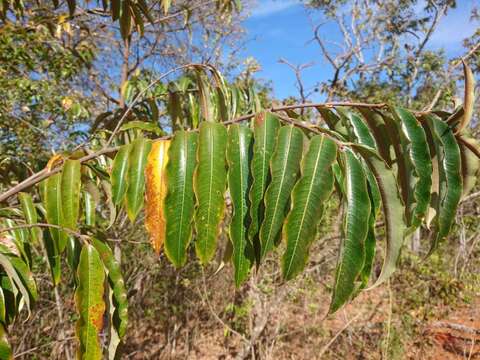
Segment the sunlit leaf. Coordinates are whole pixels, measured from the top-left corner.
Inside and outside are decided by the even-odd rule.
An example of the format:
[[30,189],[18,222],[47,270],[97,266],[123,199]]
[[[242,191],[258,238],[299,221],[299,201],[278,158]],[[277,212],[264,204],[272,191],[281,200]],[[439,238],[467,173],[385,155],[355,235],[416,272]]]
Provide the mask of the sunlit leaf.
[[197,160],[198,164],[195,172],[194,181],[195,194],[197,201],[197,207],[195,215],[195,227],[197,236],[196,241],[196,253],[202,263],[205,264],[214,256],[217,243],[217,239],[220,229],[220,223],[223,216],[224,208],[224,195],[226,183],[226,166],[225,155],[227,140],[227,133],[225,127],[221,124],[209,122],[202,122],[200,126],[197,156]]
[[158,140],[152,144],[151,150],[148,156],[145,170],[146,176],[146,194],[145,217],[145,226],[150,236],[150,241],[155,252],[159,254],[165,240],[166,232],[166,228],[165,209],[164,202],[167,191],[166,174],[165,168],[168,162],[168,151],[170,144],[170,140]]
[[170,160],[167,164],[166,172],[168,188],[165,203],[166,232],[165,253],[169,259],[177,268],[185,264],[186,258],[186,250],[190,242],[192,235],[192,220],[194,212],[195,200],[193,189],[193,175],[196,163],[196,155],[198,136],[195,132],[177,131],[171,143],[168,156]]

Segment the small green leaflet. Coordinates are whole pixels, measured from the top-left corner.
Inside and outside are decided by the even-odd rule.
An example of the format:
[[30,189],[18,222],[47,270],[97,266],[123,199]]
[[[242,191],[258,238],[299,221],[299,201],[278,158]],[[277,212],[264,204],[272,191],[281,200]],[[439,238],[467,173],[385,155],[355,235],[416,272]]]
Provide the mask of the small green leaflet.
[[307,261],[309,248],[314,238],[317,226],[321,219],[323,208],[323,204],[329,197],[333,189],[333,175],[331,167],[336,158],[337,148],[336,143],[324,136],[317,135],[311,139],[308,151],[302,161],[302,176],[295,186],[292,193],[292,207],[283,228],[283,237],[285,238],[287,247],[282,260],[282,271],[284,279],[289,280],[302,271]]

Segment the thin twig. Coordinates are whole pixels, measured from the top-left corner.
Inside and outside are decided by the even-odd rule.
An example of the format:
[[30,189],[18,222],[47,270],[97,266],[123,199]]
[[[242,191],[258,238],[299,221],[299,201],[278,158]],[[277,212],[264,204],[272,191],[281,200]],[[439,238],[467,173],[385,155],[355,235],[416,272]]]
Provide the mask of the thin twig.
[[359,313],[351,319],[345,324],[343,328],[338,331],[327,344],[323,347],[319,353],[318,358],[322,358],[322,357],[329,348],[342,333],[355,321],[360,317],[361,313]]

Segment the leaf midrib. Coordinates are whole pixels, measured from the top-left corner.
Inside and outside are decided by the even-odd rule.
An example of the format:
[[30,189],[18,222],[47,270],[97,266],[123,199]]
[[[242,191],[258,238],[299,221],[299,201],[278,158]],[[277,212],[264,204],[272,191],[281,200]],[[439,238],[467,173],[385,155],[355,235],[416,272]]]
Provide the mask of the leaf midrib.
[[324,142],[324,137],[322,137],[315,163],[314,170],[310,179],[309,189],[306,201],[304,206],[301,220],[299,228],[297,232],[297,236],[294,243],[294,248],[291,255],[289,265],[286,274],[290,273],[291,266],[297,250],[299,237],[302,232],[303,225],[306,213],[306,210],[310,201],[310,198],[312,191],[313,186],[317,171],[320,158],[320,154],[322,153]]
[[288,142],[287,144],[286,155],[282,164],[282,174],[280,184],[278,188],[275,204],[274,211],[270,221],[268,234],[267,239],[264,249],[262,251],[264,256],[269,246],[271,239],[271,233],[276,215],[280,196],[283,192],[281,190],[283,187],[284,180],[285,178],[285,174],[290,154],[291,142],[293,131],[293,127],[290,127],[289,130]]

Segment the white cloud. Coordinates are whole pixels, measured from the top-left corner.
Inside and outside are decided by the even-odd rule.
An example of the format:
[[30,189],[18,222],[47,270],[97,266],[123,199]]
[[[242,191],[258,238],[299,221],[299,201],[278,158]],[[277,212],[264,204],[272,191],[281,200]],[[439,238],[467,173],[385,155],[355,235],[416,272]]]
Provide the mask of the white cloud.
[[287,9],[299,4],[299,0],[259,0],[255,2],[255,7],[253,8],[251,17],[262,17],[269,16]]

